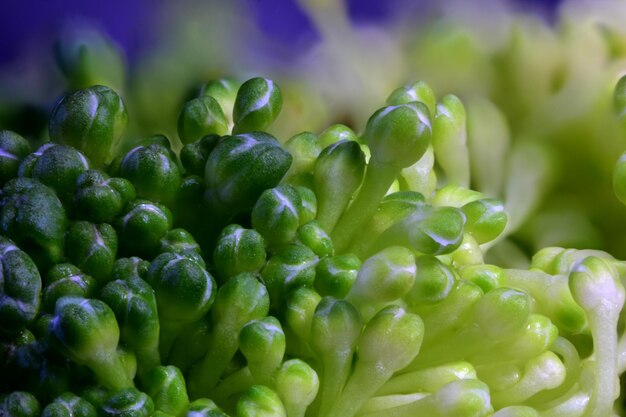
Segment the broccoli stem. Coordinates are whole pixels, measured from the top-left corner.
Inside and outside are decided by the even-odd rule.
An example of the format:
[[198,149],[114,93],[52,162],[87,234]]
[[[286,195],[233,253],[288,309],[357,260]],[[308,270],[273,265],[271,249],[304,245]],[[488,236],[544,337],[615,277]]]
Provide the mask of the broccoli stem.
[[366,169],[364,181],[358,193],[356,198],[339,220],[331,235],[334,245],[336,253],[340,254],[346,252],[349,248],[353,236],[362,225],[368,219],[373,215],[382,199],[399,173],[401,169],[395,166],[378,162],[372,157]]
[[111,352],[100,352],[103,353],[87,363],[90,369],[96,374],[98,379],[101,384],[113,390],[115,390],[134,387],[134,383],[127,373],[125,368],[116,350]]

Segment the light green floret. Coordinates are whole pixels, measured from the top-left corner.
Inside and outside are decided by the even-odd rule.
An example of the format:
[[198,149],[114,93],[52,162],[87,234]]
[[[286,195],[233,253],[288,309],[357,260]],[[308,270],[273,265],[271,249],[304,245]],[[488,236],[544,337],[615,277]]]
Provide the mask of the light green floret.
[[185,103],[178,117],[178,133],[180,140],[183,145],[193,143],[210,134],[225,135],[228,131],[228,121],[220,105],[216,99],[206,95],[201,97],[195,98]]
[[249,370],[255,384],[270,386],[275,373],[281,364],[285,353],[286,345],[285,334],[279,321],[275,317],[270,316],[251,321],[242,327],[239,336],[239,348],[246,359]]
[[610,415],[614,402],[619,395],[617,365],[617,335],[615,331],[624,304],[625,292],[618,273],[615,267],[611,262],[595,257],[588,257],[578,264],[569,275],[569,285],[574,299],[585,311],[594,343],[593,382],[590,401],[585,415],[589,417],[598,417]]
[[418,416],[441,417],[487,417],[493,415],[493,408],[490,402],[489,386],[478,380],[467,379],[450,382],[435,393],[407,403],[402,402],[397,406],[358,415],[364,417],[407,417]]
[[401,191],[389,194],[385,196],[372,216],[355,235],[355,238],[350,246],[349,250],[358,256],[363,257],[372,254],[372,246],[381,234],[391,226],[418,210],[421,206],[425,204],[425,198],[421,193],[413,191]]
[[392,105],[405,104],[413,102],[420,102],[426,105],[431,115],[436,113],[436,99],[435,94],[431,87],[425,81],[417,81],[417,82],[400,87],[393,91],[387,99],[385,104]]
[[318,392],[319,386],[319,380],[318,376],[311,366],[299,359],[291,359],[284,362],[277,371],[274,378],[274,388],[281,400],[285,408],[287,417],[304,417],[308,407],[314,400]]
[[281,185],[264,191],[260,196],[252,210],[251,217],[252,227],[262,235],[269,250],[274,252],[294,240],[301,223],[299,213],[299,208],[302,204],[299,193],[291,186],[287,185]]
[[385,247],[395,245],[405,246],[423,254],[438,255],[450,253],[457,249],[463,241],[466,217],[461,210],[453,207],[431,207],[424,205],[392,226],[383,233],[371,247],[379,250]]
[[265,265],[267,256],[265,248],[265,241],[259,232],[254,229],[248,229],[236,224],[225,227],[218,237],[213,256],[213,262],[218,273],[218,277],[223,281],[244,272],[257,273]]
[[288,417],[284,406],[277,393],[269,387],[261,385],[254,385],[247,390],[239,399],[236,407],[237,413],[237,417]]
[[445,175],[446,182],[467,187],[470,181],[470,167],[469,150],[466,143],[467,141],[466,116],[463,104],[459,98],[453,95],[445,95],[437,105],[432,122],[433,135],[432,136],[432,144],[435,154],[437,164],[442,170]]
[[78,364],[86,365],[95,373],[102,384],[112,389],[126,388],[134,386],[132,379],[127,373],[120,355],[117,350],[120,332],[114,313],[107,304],[99,300],[70,297],[64,297],[57,300],[54,317],[50,324],[50,336],[56,349]]
[[316,308],[310,324],[310,345],[317,359],[317,372],[321,380],[319,395],[314,406],[319,416],[325,416],[330,409],[337,400],[350,374],[354,354],[363,324],[361,316],[357,309],[348,301],[325,296],[320,301]]
[[317,221],[326,232],[331,233],[361,184],[365,171],[365,156],[357,142],[349,140],[343,140],[331,144],[322,150],[316,160],[313,171],[313,182],[318,202]]
[[311,329],[312,323],[316,309],[322,298],[316,291],[308,287],[300,287],[288,294],[283,307],[282,307],[285,320],[288,326],[285,330],[291,332],[293,337],[287,336],[287,350],[291,355],[301,357],[313,357],[309,344],[312,340]]
[[154,402],[155,410],[175,416],[181,415],[189,406],[189,400],[187,394],[185,380],[181,371],[177,368],[173,366],[156,366],[149,371],[142,380],[142,387]]
[[[439,330],[437,338],[430,343],[424,344],[422,351],[411,365],[410,369],[417,369],[462,359],[475,355],[489,348],[514,336],[525,327],[529,320],[531,301],[529,295],[524,292],[505,287],[500,287],[489,292],[478,299],[472,307],[465,319],[467,323],[457,321],[453,327],[446,331]],[[492,360],[499,356],[496,348]],[[424,317],[425,323],[429,324],[428,317]]]
[[43,409],[41,417],[97,417],[97,410],[90,402],[70,392],[66,392],[57,397]]
[[322,296],[331,296],[339,298],[345,297],[352,287],[357,277],[360,268],[362,264],[360,260],[357,256],[350,254],[344,254],[320,259],[316,267],[314,286],[316,291]]
[[151,417],[155,411],[154,402],[147,394],[133,387],[131,388],[126,388],[114,391],[107,399],[101,408],[100,412],[105,417]]
[[140,378],[154,367],[162,364],[159,351],[160,327],[156,298],[152,287],[138,276],[130,276],[123,279],[114,280],[105,285],[100,292],[100,298],[109,305],[114,312],[120,328],[121,340],[129,346],[137,355],[138,371]]
[[327,416],[332,417],[351,417],[357,414],[362,405],[396,372],[406,367],[419,354],[424,332],[424,325],[419,316],[409,313],[397,306],[389,306],[377,313],[365,326],[357,342],[358,355],[352,372],[336,402],[332,405]]
[[260,77],[256,77],[248,80],[241,85],[237,92],[233,108],[233,119],[234,125],[232,130],[234,134],[256,131],[265,131],[278,116],[282,108],[282,93],[278,86],[272,80]]
[[360,268],[355,281],[346,298],[358,308],[366,321],[383,307],[389,305],[405,296],[410,290],[416,278],[416,272],[415,257],[412,251],[402,246],[392,246],[381,251],[366,260]]
[[297,230],[297,242],[298,242],[309,248],[320,258],[325,258],[334,254],[334,249],[331,238],[325,230],[321,228],[317,221],[313,220],[303,225]]
[[267,316],[269,309],[269,296],[265,287],[253,273],[243,273],[232,278],[219,288],[214,304],[210,312],[213,325],[208,342],[206,355],[192,368],[187,380],[190,395],[192,399],[211,395],[228,364],[239,348],[239,334],[244,325],[253,320]]
[[369,161],[363,183],[355,199],[347,210],[343,213],[331,235],[338,253],[342,253],[349,245],[355,233],[374,212],[383,197],[403,168],[410,166],[419,160],[426,151],[430,140],[431,132],[431,125],[429,111],[423,103],[413,102],[411,103],[385,107],[375,112],[368,121],[364,133],[364,140],[369,147],[372,155]]

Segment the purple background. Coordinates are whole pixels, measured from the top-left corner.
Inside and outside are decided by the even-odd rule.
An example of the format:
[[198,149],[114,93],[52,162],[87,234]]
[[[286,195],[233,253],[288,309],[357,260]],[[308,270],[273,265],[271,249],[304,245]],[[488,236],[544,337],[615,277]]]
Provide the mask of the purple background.
[[[165,0],[111,0],[104,2],[77,0],[28,0],[22,1],[8,0],[0,8],[0,65],[6,64],[20,57],[25,49],[32,48],[53,39],[60,28],[69,23],[83,21],[94,24],[121,45],[129,61],[151,46],[158,35],[160,7]],[[278,41],[288,42],[315,39],[315,32],[309,20],[297,4],[297,0],[242,0],[243,4],[251,9],[260,28],[270,37]],[[416,1],[402,0],[348,0],[349,13],[353,20],[370,22],[389,18],[391,13],[401,5],[409,5],[409,9],[416,10]],[[517,0],[517,7],[532,9],[549,17],[560,0]]]

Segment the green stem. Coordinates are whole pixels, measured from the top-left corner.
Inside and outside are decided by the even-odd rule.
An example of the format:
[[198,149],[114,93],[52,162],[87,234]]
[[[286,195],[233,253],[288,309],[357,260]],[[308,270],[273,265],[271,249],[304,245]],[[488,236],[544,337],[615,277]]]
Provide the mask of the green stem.
[[365,178],[356,198],[350,206],[341,217],[331,235],[337,255],[343,253],[348,249],[354,235],[364,223],[367,220],[374,214],[379,204],[397,176],[399,175],[400,169],[396,167],[376,162],[376,159],[371,158],[366,170]]
[[207,353],[197,366],[192,368],[189,380],[189,393],[192,399],[210,396],[214,390],[224,370],[235,354],[238,348],[238,341],[237,336],[218,324],[213,333],[209,343],[209,348]]
[[323,372],[321,380],[322,382],[318,396],[320,399],[318,416],[325,416],[336,402],[349,376],[353,352],[351,351],[343,351],[323,358]]
[[340,395],[327,414],[320,414],[321,417],[353,417],[368,399],[373,396],[384,383],[391,377],[392,373],[379,363],[361,363],[357,362],[355,369]]
[[100,383],[105,386],[113,390],[116,390],[124,388],[134,387],[134,382],[128,375],[117,353],[114,351],[102,356],[98,356],[95,360],[87,364],[96,374]]
[[232,396],[243,392],[255,383],[255,382],[248,367],[244,367],[223,379],[216,388],[213,396],[216,402],[220,404],[224,403]]

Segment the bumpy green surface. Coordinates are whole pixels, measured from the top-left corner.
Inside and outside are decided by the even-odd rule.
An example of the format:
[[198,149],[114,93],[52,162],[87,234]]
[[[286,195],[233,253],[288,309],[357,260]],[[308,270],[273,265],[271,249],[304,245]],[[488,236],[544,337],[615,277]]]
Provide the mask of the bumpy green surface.
[[[0,374],[16,376],[0,379],[0,416],[148,416],[423,417],[608,417],[621,412],[619,377],[626,370],[623,313],[626,264],[603,251],[548,247],[536,253],[529,268],[510,268],[484,262],[484,254],[507,232],[508,212],[501,200],[469,188],[469,153],[463,138],[466,129],[465,108],[456,96],[437,97],[424,81],[397,89],[358,133],[338,123],[319,133],[303,132],[285,141],[266,132],[281,110],[281,92],[271,80],[256,78],[240,84],[225,79],[206,84],[199,97],[181,105],[178,143],[158,134],[116,147],[126,115],[119,95],[106,87],[91,87],[68,94],[52,111],[50,127],[52,141],[31,152],[16,133],[0,131],[0,149],[10,157],[0,160]],[[624,170],[620,159],[615,169],[615,193],[622,199]],[[437,170],[447,179],[427,190]],[[616,106],[622,108],[623,84],[618,85]]]

